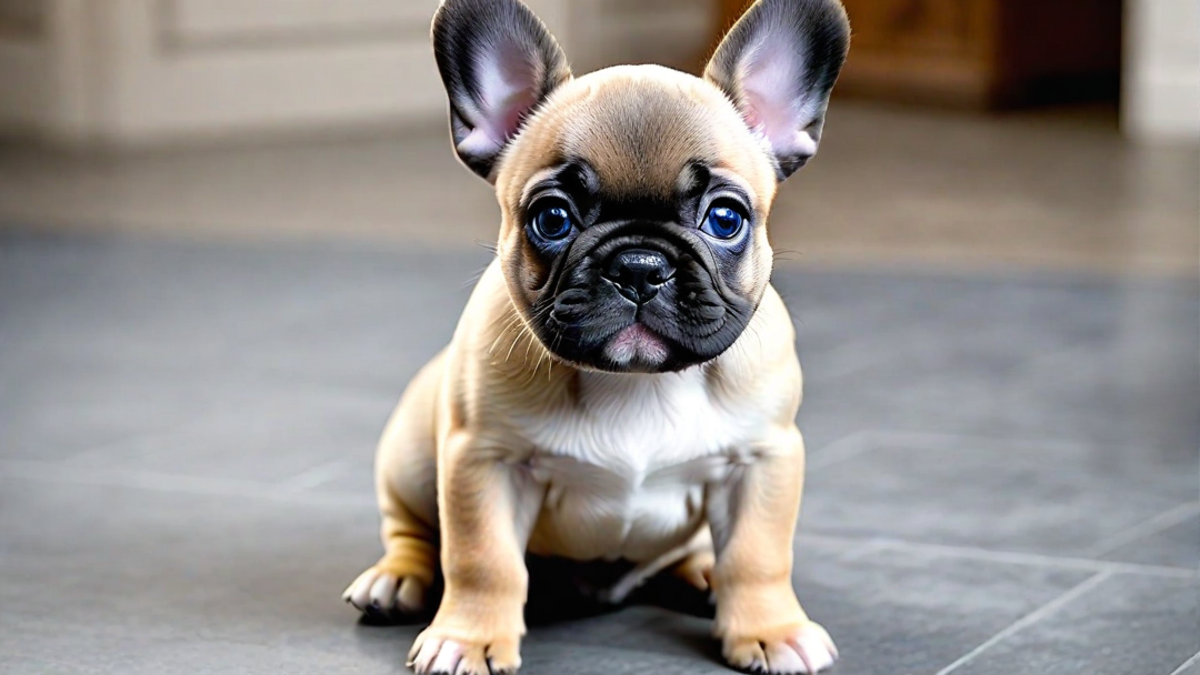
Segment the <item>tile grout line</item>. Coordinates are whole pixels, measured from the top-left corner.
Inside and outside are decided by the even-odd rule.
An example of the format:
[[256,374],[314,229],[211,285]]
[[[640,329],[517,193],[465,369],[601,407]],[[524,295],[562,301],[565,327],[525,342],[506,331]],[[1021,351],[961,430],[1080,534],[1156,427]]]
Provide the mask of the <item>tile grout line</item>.
[[309,493],[290,491],[280,485],[249,480],[219,479],[146,471],[87,469],[69,466],[57,467],[52,463],[29,460],[0,460],[0,478],[15,478],[21,480],[142,490],[157,492],[180,493],[204,496],[222,496],[317,504],[370,505],[374,499],[360,499],[338,494]]
[[284,493],[293,494],[310,490],[330,482],[343,472],[349,463],[345,460],[333,460],[304,471],[280,482],[274,489]]
[[[166,492],[174,492],[205,496],[226,496],[289,502],[371,507],[374,503],[373,495],[368,498],[358,498],[351,495],[289,490],[286,483],[313,473],[315,469],[292,478],[282,484],[181,475],[156,472],[84,468],[37,460],[0,460],[0,478]],[[1200,570],[1174,567],[1104,561],[1030,553],[991,550],[983,548],[932,544],[876,537],[868,539],[801,533],[801,537],[811,541],[913,551],[954,558],[1047,568],[1069,569],[1112,574],[1122,573],[1188,579],[1200,578]],[[318,469],[327,469],[332,465],[322,465]]]
[[1092,576],[1011,624],[969,652],[936,673],[936,675],[947,675],[972,661],[986,650],[1059,610],[1090,591],[1111,577],[1114,572],[1106,571]]
[[848,433],[812,452],[807,467],[811,470],[820,470],[860,456],[876,449],[883,443],[913,444],[921,447],[911,448],[918,451],[925,449],[967,445],[1009,449],[1042,449],[1046,448],[1067,449],[1077,449],[1088,445],[1082,442],[1053,438],[1025,438],[1008,440],[991,436],[935,432],[927,432],[898,429],[878,429],[866,428]]
[[964,433],[929,432],[898,429],[888,430],[873,429],[868,432],[879,438],[928,447],[943,448],[947,446],[959,447],[964,445],[985,446],[991,448],[1014,449],[1043,449],[1047,448],[1064,449],[1077,449],[1090,445],[1086,443],[1058,438],[1026,438],[1008,439]]
[[[925,552],[931,554],[957,558],[990,562],[1000,562],[1031,567],[1049,567],[1061,569],[1076,569],[1083,572],[1108,572],[1114,574],[1138,574],[1179,579],[1200,579],[1200,569],[1159,565],[1148,565],[1138,562],[1118,562],[1080,557],[1048,555],[1017,551],[1000,551],[969,546],[958,546],[942,544],[928,544],[920,542],[908,542],[904,539],[877,539],[878,548]],[[849,542],[862,542],[863,539],[850,539],[831,537]]]
[[[983,548],[935,544],[883,538],[874,540],[880,548],[921,552],[950,557],[1039,567],[1046,567],[1095,572],[1136,574],[1191,579],[1200,579],[1200,570],[1188,568],[1097,560],[1085,558],[1010,551],[1001,551]],[[825,537],[830,540],[853,541],[873,541],[848,539],[836,537]],[[819,539],[822,535],[814,535]]]
[[194,422],[194,417],[147,430],[139,431],[120,435],[120,437],[85,447],[70,455],[59,460],[64,466],[79,467],[86,467],[96,458],[102,458],[112,450],[130,443],[137,443],[162,437],[176,431],[185,426]]
[[1198,652],[1183,663],[1169,675],[1183,675],[1184,671],[1192,665],[1200,663],[1200,652]]
[[978,447],[1013,449],[1034,449],[1055,448],[1077,449],[1087,445],[1080,442],[1054,438],[1032,439],[1028,438],[1009,440],[988,436],[934,432],[925,432],[897,429],[868,429],[857,430],[828,443],[812,454],[807,467],[811,470],[820,470],[857,457],[875,450],[883,443],[909,444],[920,446],[912,449],[918,451],[932,449],[943,449],[948,446],[972,445]]
[[1179,505],[1132,526],[1105,539],[1091,548],[1085,553],[1085,557],[1099,557],[1110,553],[1126,545],[1146,537],[1163,531],[1183,522],[1200,513],[1200,501],[1191,501]]
[[877,434],[869,430],[858,430],[841,437],[825,445],[810,456],[806,461],[806,471],[814,471],[826,468],[854,458],[872,449],[871,440]]

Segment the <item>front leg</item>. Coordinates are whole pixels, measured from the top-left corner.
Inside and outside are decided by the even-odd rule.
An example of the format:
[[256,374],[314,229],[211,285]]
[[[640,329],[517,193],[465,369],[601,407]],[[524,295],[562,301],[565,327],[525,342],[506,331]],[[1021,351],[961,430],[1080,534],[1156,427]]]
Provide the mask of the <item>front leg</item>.
[[711,490],[707,515],[713,531],[716,560],[711,582],[717,601],[715,632],[723,643],[723,656],[734,667],[758,673],[783,674],[815,673],[832,665],[838,654],[825,629],[808,619],[796,597],[791,581],[794,532],[800,506],[804,474],[804,445],[799,430],[791,425],[774,432],[766,444],[756,448],[750,461],[736,469],[732,478]]
[[438,479],[441,544],[441,563],[445,581],[444,595],[432,624],[418,636],[409,654],[408,665],[419,674],[484,675],[516,672],[520,665],[519,642],[525,631],[523,610],[527,595],[528,577],[523,553],[545,493],[518,469],[498,459],[500,454],[480,445],[474,436],[462,430],[451,433],[439,456]]

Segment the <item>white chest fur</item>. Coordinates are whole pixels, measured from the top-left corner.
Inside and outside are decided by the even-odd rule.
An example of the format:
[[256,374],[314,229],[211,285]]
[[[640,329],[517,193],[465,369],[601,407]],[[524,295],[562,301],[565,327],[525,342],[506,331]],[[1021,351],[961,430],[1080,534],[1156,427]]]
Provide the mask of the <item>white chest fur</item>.
[[705,485],[726,480],[732,466],[743,459],[750,443],[766,422],[751,406],[724,404],[710,395],[702,369],[694,368],[680,373],[649,375],[581,373],[577,402],[565,403],[547,414],[521,421],[522,431],[536,451],[528,463],[533,479],[547,486],[547,497],[530,545],[532,551],[584,559],[621,557],[641,563],[685,542],[703,521]]

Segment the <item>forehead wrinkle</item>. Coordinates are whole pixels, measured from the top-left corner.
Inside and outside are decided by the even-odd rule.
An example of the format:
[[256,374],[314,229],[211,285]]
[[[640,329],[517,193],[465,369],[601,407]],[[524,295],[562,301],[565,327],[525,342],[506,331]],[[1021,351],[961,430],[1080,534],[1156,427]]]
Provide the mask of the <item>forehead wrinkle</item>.
[[583,103],[586,107],[564,131],[564,144],[573,152],[588,159],[599,176],[603,192],[617,196],[649,196],[670,197],[675,194],[680,173],[693,160],[711,162],[717,154],[717,143],[713,137],[716,131],[700,105],[669,87],[656,87],[634,84],[631,95],[594,97]]
[[552,166],[540,170],[531,175],[524,185],[520,197],[520,203],[524,204],[528,202],[535,188],[549,179],[553,178],[561,168],[557,166]]
[[718,164],[710,167],[713,176],[718,178],[725,183],[733,186],[744,192],[746,196],[753,200],[758,200],[759,197],[749,182],[744,179],[739,172],[722,164]]
[[[688,161],[700,161],[710,167],[719,166],[733,170],[751,186],[751,196],[765,212],[773,200],[777,185],[775,169],[758,142],[728,98],[713,85],[692,76],[656,66],[617,66],[578,77],[559,87],[542,108],[531,117],[523,132],[516,137],[497,178],[497,194],[505,211],[519,207],[521,195],[531,175],[574,156],[590,167],[600,197],[626,201],[670,199],[676,188],[677,175]],[[670,108],[657,117],[671,122],[659,137],[643,140],[652,146],[648,162],[641,160],[629,141],[629,130],[643,137],[651,126],[642,124],[643,99],[656,99],[660,108],[670,101]]]

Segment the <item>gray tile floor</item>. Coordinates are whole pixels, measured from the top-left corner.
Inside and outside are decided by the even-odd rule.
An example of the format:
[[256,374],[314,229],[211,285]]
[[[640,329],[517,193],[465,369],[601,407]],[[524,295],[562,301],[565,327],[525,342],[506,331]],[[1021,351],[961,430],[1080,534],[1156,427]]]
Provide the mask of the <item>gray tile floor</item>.
[[[180,243],[138,238],[35,235],[0,230],[0,673],[397,673],[417,626],[361,626],[339,592],[378,552],[369,471],[374,440],[407,378],[446,341],[486,252]],[[776,280],[796,315],[808,388],[801,419],[813,456],[798,545],[795,584],[812,615],[826,624],[842,649],[837,674],[1194,675],[1200,672],[1200,303],[1195,282],[1145,281],[1046,273],[1009,277],[801,271],[785,267]],[[647,603],[606,614],[534,625],[524,647],[525,674],[724,673],[706,619]]]

